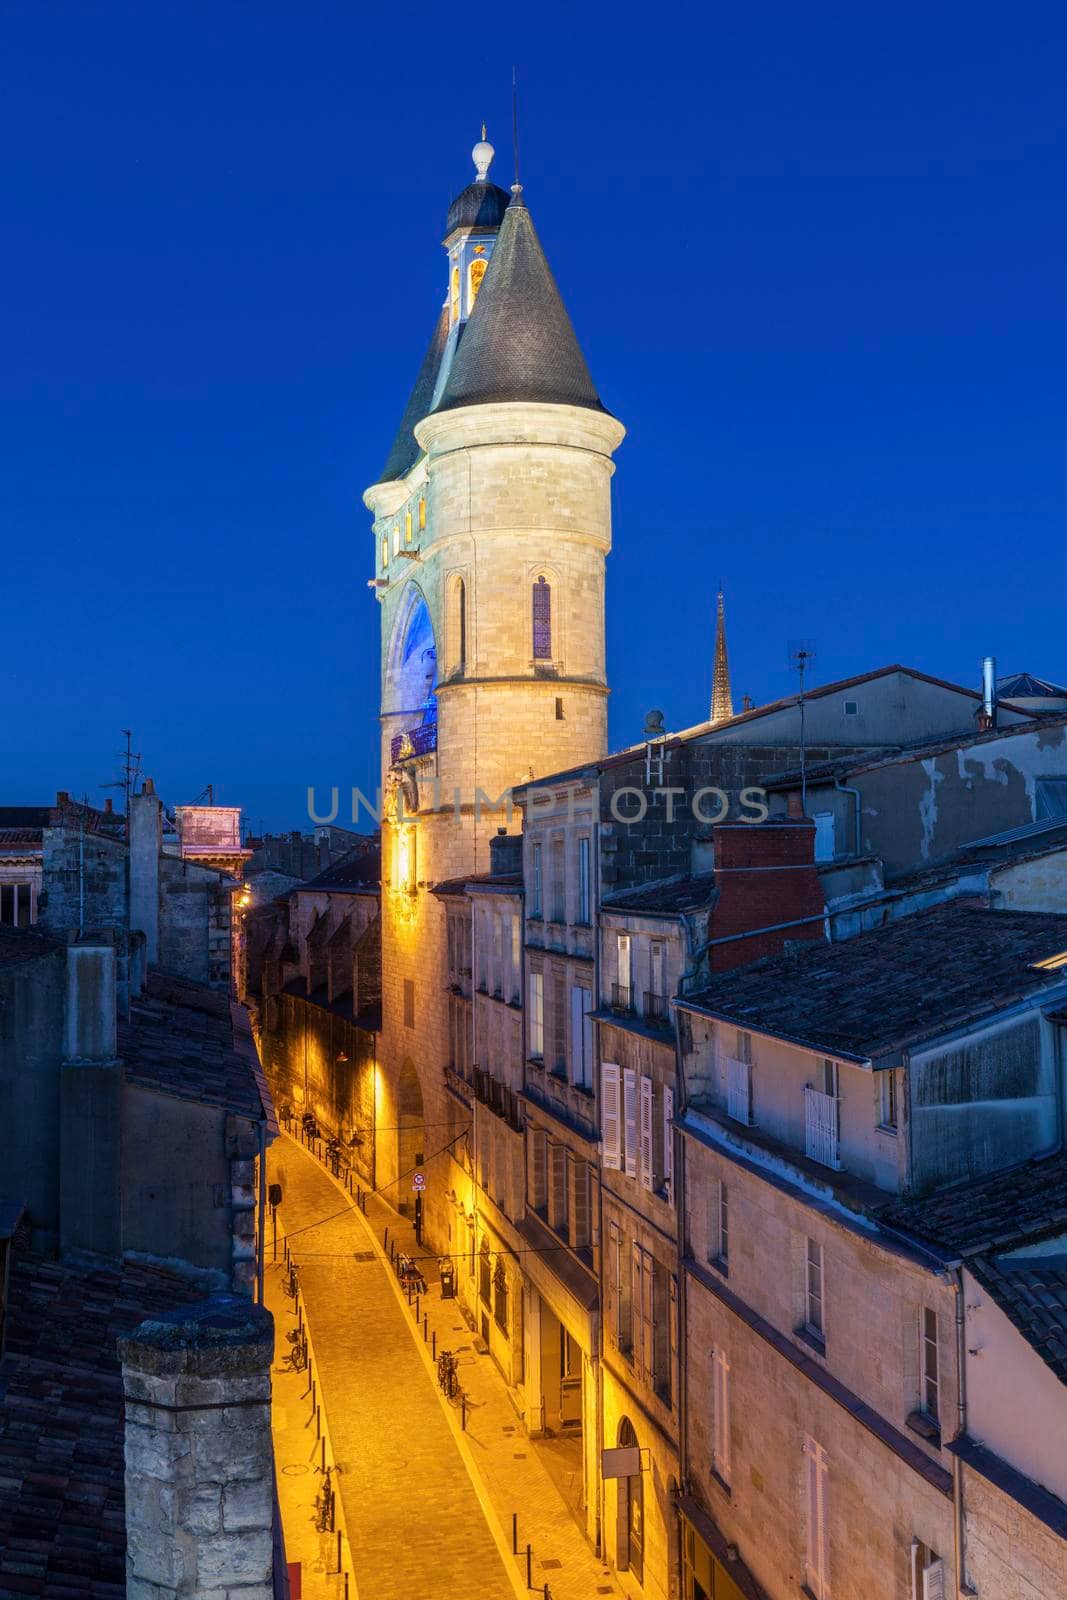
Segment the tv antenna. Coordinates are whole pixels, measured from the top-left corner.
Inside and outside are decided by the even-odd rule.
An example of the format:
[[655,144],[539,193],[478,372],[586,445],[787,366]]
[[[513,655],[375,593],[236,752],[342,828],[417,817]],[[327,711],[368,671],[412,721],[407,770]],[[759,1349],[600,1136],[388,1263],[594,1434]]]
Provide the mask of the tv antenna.
[[125,827],[127,842],[129,838],[130,818],[130,800],[141,774],[142,755],[132,751],[132,731],[128,729],[121,730],[125,738],[125,750],[116,753],[122,764],[119,778],[102,786],[106,788],[121,789],[124,795]]
[[816,650],[815,641],[811,639],[795,639],[788,642],[788,662],[798,674],[799,686],[798,698],[799,718],[799,739],[802,813],[806,816],[807,796],[805,725],[805,674],[816,658]]
[[513,64],[512,99],[513,125],[513,146],[515,179],[512,192],[521,193],[519,154],[518,100],[517,87],[517,69]]

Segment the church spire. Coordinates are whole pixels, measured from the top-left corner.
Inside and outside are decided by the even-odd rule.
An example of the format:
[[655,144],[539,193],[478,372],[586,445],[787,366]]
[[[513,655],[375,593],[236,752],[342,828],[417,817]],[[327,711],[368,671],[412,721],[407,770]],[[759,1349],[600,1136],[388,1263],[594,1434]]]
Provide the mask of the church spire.
[[723,590],[720,586],[717,597],[717,612],[710,722],[714,725],[730,719],[733,715],[733,708],[726,639]]

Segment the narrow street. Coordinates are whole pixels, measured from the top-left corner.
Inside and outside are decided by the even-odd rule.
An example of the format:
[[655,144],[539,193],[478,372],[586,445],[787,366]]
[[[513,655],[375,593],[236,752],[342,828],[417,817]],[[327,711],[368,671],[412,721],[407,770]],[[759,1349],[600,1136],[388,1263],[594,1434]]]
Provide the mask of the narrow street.
[[[342,1504],[357,1590],[363,1600],[410,1600],[418,1595],[443,1600],[512,1600],[517,1592],[443,1410],[432,1379],[413,1340],[387,1270],[373,1249],[366,1225],[319,1163],[285,1135],[269,1156],[269,1177],[283,1186],[279,1239],[286,1232],[299,1265],[301,1292],[315,1350],[315,1379],[337,1461],[336,1489]],[[277,1332],[280,1349],[287,1329],[284,1315]]]
[[[434,1271],[424,1305],[430,1338],[459,1352],[459,1378],[468,1400],[466,1433],[459,1430],[459,1408],[447,1409],[436,1386],[430,1356],[381,1251],[385,1228],[404,1250],[415,1251],[411,1225],[372,1195],[366,1218],[303,1145],[284,1134],[268,1156],[269,1179],[284,1186],[279,1218],[279,1263],[286,1235],[299,1266],[302,1298],[314,1348],[314,1377],[340,1471],[337,1482],[355,1586],[349,1600],[488,1600],[548,1592],[549,1600],[582,1600],[619,1593],[612,1574],[591,1550],[564,1500],[552,1446],[527,1439],[493,1361],[478,1354],[456,1302],[440,1300]],[[305,1595],[340,1594],[322,1536],[308,1533],[310,1495],[305,1477],[281,1478],[278,1485],[291,1559],[308,1559],[318,1570],[305,1579]],[[271,1292],[271,1306],[279,1304],[278,1343],[295,1323],[290,1301]],[[315,1428],[311,1421],[304,1457],[314,1452]],[[531,1590],[527,1590],[526,1543],[531,1545]],[[308,1388],[303,1376],[275,1380]],[[281,1269],[268,1267],[280,1290]]]

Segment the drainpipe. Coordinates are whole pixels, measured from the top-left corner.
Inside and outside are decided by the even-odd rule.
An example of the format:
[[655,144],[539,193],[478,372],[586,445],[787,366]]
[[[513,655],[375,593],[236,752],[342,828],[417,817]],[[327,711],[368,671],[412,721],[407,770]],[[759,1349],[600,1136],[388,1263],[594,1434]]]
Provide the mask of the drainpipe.
[[835,788],[838,792],[852,796],[854,804],[854,856],[859,857],[862,853],[862,797],[858,788],[842,783],[841,779],[835,775],[834,782]]
[[[595,1430],[596,1534],[596,1553],[602,1561],[606,1560],[604,1505],[605,1491],[602,1473],[604,1398],[603,1373],[603,1306],[599,1305],[597,1319],[597,1347],[594,1353],[596,1424]],[[601,966],[599,913],[601,890],[600,850],[601,844],[600,801],[601,797],[600,778],[595,778],[592,787],[593,837],[591,847],[591,906],[594,973],[593,978],[593,992],[597,1009],[600,1003]],[[597,1184],[598,1210],[598,1286],[604,1284],[604,1234],[603,1189],[598,1166]],[[600,1085],[599,1060],[592,1064],[596,1080],[598,1121],[600,1113],[599,1096]],[[596,1035],[599,1045],[599,1028]]]
[[259,1183],[257,1231],[257,1281],[258,1303],[263,1306],[264,1300],[265,1245],[266,1188],[266,1122],[262,1120],[259,1124]]
[[[957,1356],[957,1442],[966,1436],[966,1343],[964,1294],[961,1263],[949,1269],[955,1296],[955,1317]],[[963,1462],[958,1453],[953,1452],[952,1459],[955,1582],[958,1597],[969,1596],[974,1593],[966,1581],[965,1562],[965,1525],[963,1495]]]
[[[686,1140],[677,1127],[673,1132],[674,1142],[674,1199],[676,1214],[676,1258],[677,1268],[679,1469],[679,1493],[688,1493],[688,1391],[686,1379],[687,1367],[687,1281],[684,1269],[685,1204],[686,1192]],[[686,1114],[685,1078],[682,1057],[679,1012],[677,1006],[673,1007],[676,1066],[676,1122]],[[679,1577],[679,1593],[684,1573],[684,1532],[681,1506],[676,1504],[677,1569]]]

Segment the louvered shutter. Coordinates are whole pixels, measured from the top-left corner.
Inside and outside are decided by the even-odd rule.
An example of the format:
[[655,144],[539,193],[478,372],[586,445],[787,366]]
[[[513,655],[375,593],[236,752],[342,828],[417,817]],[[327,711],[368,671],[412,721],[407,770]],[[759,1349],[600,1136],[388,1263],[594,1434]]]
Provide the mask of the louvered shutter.
[[570,1081],[577,1085],[584,1085],[587,1081],[584,1045],[584,1026],[583,991],[578,985],[572,985],[570,992],[570,1013],[571,1033],[570,1050],[571,1054],[570,1067]]
[[663,1093],[663,1166],[664,1188],[668,1201],[673,1201],[674,1151],[674,1134],[672,1125],[674,1114],[674,1091],[672,1087],[665,1087]]
[[625,1127],[625,1174],[631,1178],[636,1178],[638,1162],[637,1115],[637,1086],[635,1069],[623,1068],[623,1103]]
[[635,1368],[639,1371],[644,1371],[644,1328],[642,1312],[643,1302],[643,1255],[640,1247],[635,1241],[632,1245],[631,1260],[631,1345]]
[[678,1288],[677,1278],[672,1274],[669,1286],[669,1342],[668,1357],[670,1364],[670,1389],[672,1400],[672,1407],[678,1405],[678,1387],[680,1379],[678,1360],[679,1327]]
[[651,1193],[654,1186],[653,1161],[653,1119],[654,1103],[653,1080],[647,1076],[642,1076],[640,1082],[640,1181],[643,1188]]
[[620,1068],[617,1063],[603,1062],[601,1077],[601,1109],[602,1157],[604,1168],[618,1170],[621,1164],[620,1137]]
[[945,1600],[945,1572],[943,1559],[938,1558],[922,1571],[922,1600]]
[[529,1131],[530,1185],[530,1203],[533,1210],[540,1210],[545,1203],[546,1181],[546,1137],[543,1130],[534,1128]]
[[643,1328],[642,1336],[643,1348],[643,1369],[650,1385],[654,1382],[656,1361],[655,1360],[656,1338],[654,1289],[655,1262],[650,1252],[642,1251],[642,1296],[641,1313]]
[[606,1289],[605,1321],[611,1339],[616,1344],[620,1343],[621,1276],[621,1246],[619,1225],[611,1220],[608,1224],[608,1265]]
[[811,1437],[806,1437],[804,1443],[807,1514],[806,1522],[807,1566],[807,1582],[816,1600],[830,1600],[829,1563],[829,1537],[827,1491],[827,1459],[824,1449]]
[[570,1218],[571,1224],[571,1243],[574,1248],[581,1248],[589,1243],[589,1168],[586,1162],[572,1158],[570,1169],[571,1177]]

